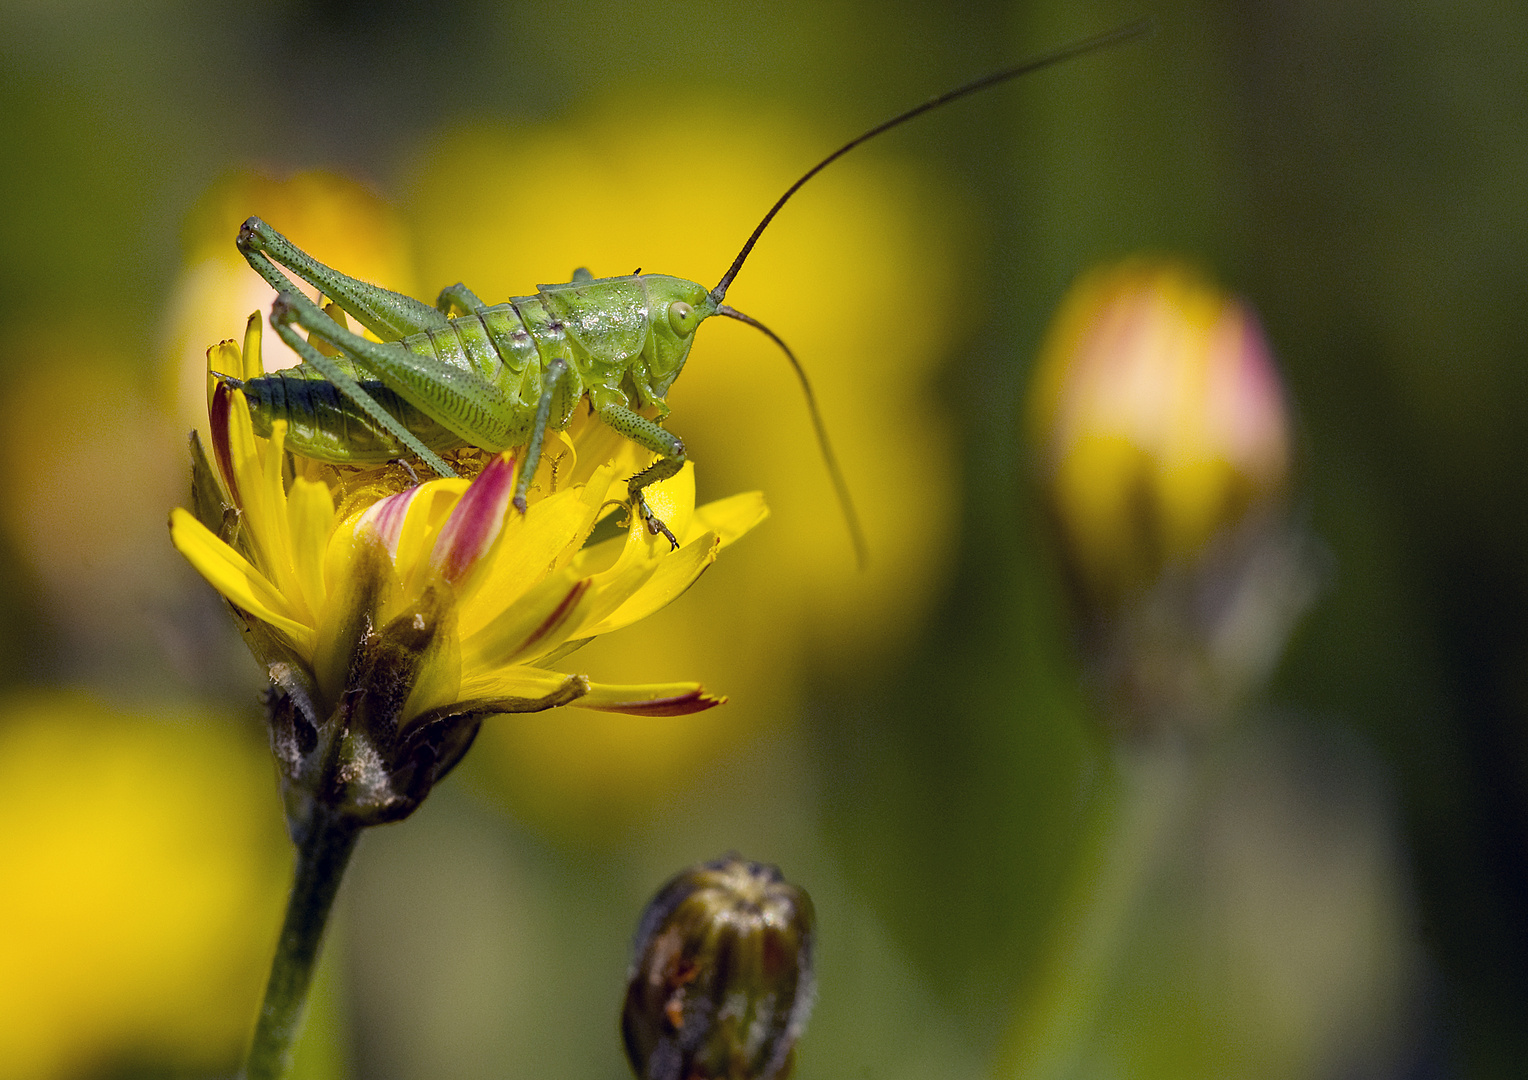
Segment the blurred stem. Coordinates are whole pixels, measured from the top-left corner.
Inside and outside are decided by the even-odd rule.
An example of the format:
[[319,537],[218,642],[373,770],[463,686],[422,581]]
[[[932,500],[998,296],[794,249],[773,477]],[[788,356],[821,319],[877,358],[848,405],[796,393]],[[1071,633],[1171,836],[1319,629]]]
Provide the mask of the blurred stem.
[[1170,844],[1191,788],[1192,756],[1180,745],[1122,746],[1116,757],[1118,788],[1115,799],[1104,801],[1087,840],[1072,886],[1060,906],[1057,926],[1034,991],[1011,1031],[999,1075],[1017,1080],[1061,1080],[1076,1073],[1084,1045],[1141,896]]
[[362,828],[346,818],[318,809],[298,850],[293,886],[244,1073],[245,1080],[278,1080],[289,1071],[329,912]]

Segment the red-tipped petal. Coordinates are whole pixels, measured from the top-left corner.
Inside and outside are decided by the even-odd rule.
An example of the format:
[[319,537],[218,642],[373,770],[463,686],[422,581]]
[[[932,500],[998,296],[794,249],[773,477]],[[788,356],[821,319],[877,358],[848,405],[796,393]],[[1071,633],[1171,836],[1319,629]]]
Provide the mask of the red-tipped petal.
[[[727,698],[710,695],[699,684],[680,684],[671,688],[677,692],[667,693],[661,692],[668,688],[631,686],[625,687],[594,684],[589,694],[577,702],[577,707],[601,711],[617,712],[629,715],[651,717],[678,716],[701,712],[725,703]],[[642,691],[659,691],[653,696],[646,696]],[[633,692],[627,697],[623,691]]]
[[447,581],[455,583],[461,579],[473,565],[489,551],[502,528],[504,516],[513,494],[515,475],[515,459],[507,453],[494,458],[464,492],[438,536],[431,557],[432,562]]

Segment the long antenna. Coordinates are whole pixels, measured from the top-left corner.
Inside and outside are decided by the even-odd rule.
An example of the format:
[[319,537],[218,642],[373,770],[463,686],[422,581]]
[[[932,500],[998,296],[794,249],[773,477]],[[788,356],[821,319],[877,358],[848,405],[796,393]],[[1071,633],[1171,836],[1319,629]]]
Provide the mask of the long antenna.
[[727,305],[719,305],[716,313],[743,322],[760,330],[772,340],[784,351],[800,382],[806,399],[821,453],[835,489],[854,547],[858,566],[861,571],[867,569],[869,554],[868,545],[845,480],[829,441],[827,431],[818,409],[814,393],[804,370],[795,355],[780,337],[759,321]]
[[1136,37],[1150,29],[1150,20],[1142,20],[1062,47],[978,79],[937,96],[874,127],[835,150],[794,182],[768,211],[751,234],[722,279],[708,295],[717,313],[758,328],[784,351],[802,386],[820,449],[853,542],[860,571],[868,566],[868,546],[845,480],[834,453],[811,386],[799,360],[781,338],[759,321],[721,302],[759,238],[788,200],[807,182],[833,162],[861,144],[928,111],[1012,79]]
[[763,232],[787,201],[808,181],[824,168],[859,145],[922,114],[959,99],[1012,79],[1139,36],[1152,27],[1149,19],[1137,22],[1069,44],[981,78],[939,95],[874,127],[835,150],[793,183],[765,215],[748,239],[719,283],[709,294],[713,302],[720,304],[728,288]]

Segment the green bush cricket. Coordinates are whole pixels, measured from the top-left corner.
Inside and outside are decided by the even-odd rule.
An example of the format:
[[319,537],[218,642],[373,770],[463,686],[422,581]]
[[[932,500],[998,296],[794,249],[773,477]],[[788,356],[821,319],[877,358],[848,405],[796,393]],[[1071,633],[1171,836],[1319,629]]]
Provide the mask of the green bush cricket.
[[[268,434],[274,421],[287,420],[286,448],[303,456],[336,463],[382,462],[413,455],[442,477],[456,475],[440,453],[465,445],[493,452],[524,446],[514,505],[523,512],[547,431],[566,428],[581,401],[616,432],[658,455],[658,460],[629,479],[628,498],[651,532],[678,541],[648,507],[642,490],[679,472],[687,458],[684,442],[660,424],[669,412],[665,397],[687,360],[696,328],[712,315],[733,318],[762,330],[784,351],[803,389],[822,453],[862,568],[868,553],[863,533],[804,370],[784,342],[760,322],[724,304],[725,294],[761,235],[790,197],[822,169],[864,142],[942,105],[1035,71],[1140,35],[1147,25],[1140,22],[1085,39],[955,88],[883,122],[832,152],[789,187],[760,221],[717,286],[710,289],[684,278],[642,273],[598,280],[581,268],[568,283],[538,285],[535,294],[486,305],[464,283],[444,288],[434,306],[343,274],[315,260],[255,216],[244,222],[236,244],[248,262],[279,293],[270,313],[271,326],[302,360],[298,366],[242,381],[218,376],[245,392],[257,433]],[[364,338],[299,291],[283,268],[301,278],[381,340]]]

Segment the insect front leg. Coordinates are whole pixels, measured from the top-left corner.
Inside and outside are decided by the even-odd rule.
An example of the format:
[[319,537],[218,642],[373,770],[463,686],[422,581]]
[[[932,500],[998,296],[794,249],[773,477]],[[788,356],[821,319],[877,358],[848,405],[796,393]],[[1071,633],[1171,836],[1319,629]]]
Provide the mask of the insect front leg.
[[338,303],[340,307],[383,340],[394,341],[427,329],[438,329],[446,326],[446,318],[441,312],[411,297],[345,275],[312,258],[258,217],[250,217],[241,228],[236,245],[249,264],[278,292],[298,292],[296,286],[272,261],[285,267]]
[[599,419],[628,439],[663,456],[656,462],[631,478],[628,483],[629,497],[651,533],[655,535],[660,533],[668,538],[673,548],[679,548],[679,543],[670,530],[648,507],[643,491],[647,486],[667,479],[678,473],[686,461],[686,450],[682,440],[656,423],[623,406],[607,405],[598,410]]
[[357,337],[344,331],[303,295],[287,291],[279,294],[271,312],[271,322],[278,335],[308,364],[320,373],[382,428],[391,434],[441,476],[454,477],[456,473],[395,417],[384,409],[348,374],[298,333],[292,324],[297,324],[328,341],[328,331],[340,331],[344,336]]

